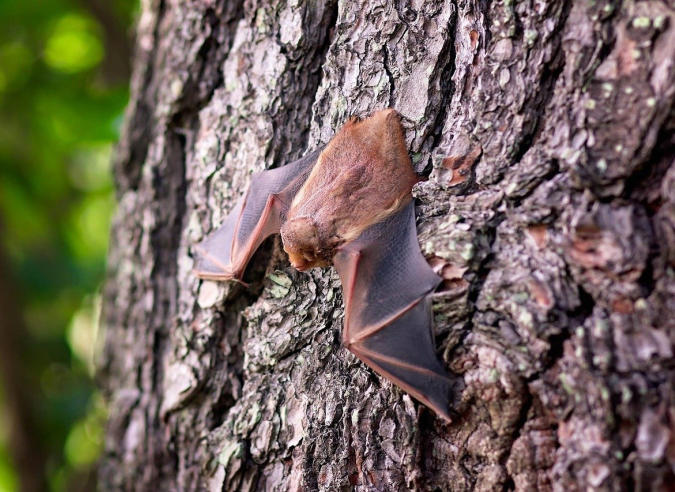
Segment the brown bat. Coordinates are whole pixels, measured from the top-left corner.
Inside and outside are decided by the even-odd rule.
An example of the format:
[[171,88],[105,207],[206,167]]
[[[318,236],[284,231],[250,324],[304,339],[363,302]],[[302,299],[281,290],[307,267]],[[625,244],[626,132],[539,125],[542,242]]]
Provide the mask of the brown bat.
[[292,265],[299,270],[334,265],[342,282],[345,305],[343,344],[360,359],[379,374],[386,377],[449,421],[452,384],[436,355],[431,329],[432,316],[429,297],[441,280],[431,269],[420,252],[416,231],[412,187],[419,180],[409,158],[398,113],[388,108],[362,121],[352,119],[338,132],[325,148],[316,150],[297,161],[283,167],[254,174],[249,188],[218,230],[195,248],[197,277],[214,280],[242,280],[243,273],[252,255],[266,237],[279,232]]

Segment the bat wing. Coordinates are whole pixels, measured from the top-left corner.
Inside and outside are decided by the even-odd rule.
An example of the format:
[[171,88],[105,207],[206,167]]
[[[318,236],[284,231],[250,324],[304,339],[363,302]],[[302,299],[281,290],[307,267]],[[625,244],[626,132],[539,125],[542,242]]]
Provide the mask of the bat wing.
[[315,164],[322,149],[320,148],[297,161],[282,167],[253,174],[250,186],[220,227],[205,240],[194,247],[195,259],[195,272],[198,277],[211,280],[228,280],[233,279],[241,281],[245,268],[253,254],[266,237],[279,231],[292,200],[306,180]]
[[342,282],[345,302],[345,319],[343,333],[343,341],[347,348],[379,374],[389,379],[450,422],[452,383],[436,355],[431,329],[432,317],[429,295],[436,289],[441,279],[431,269],[420,252],[416,230],[413,200],[407,205],[384,221],[369,227],[355,240],[342,247],[333,260]]

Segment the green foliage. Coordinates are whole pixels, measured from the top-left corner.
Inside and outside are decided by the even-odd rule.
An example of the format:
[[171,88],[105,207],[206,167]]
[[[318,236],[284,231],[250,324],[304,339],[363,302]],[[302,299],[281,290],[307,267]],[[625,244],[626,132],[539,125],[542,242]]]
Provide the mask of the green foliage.
[[[22,333],[21,370],[29,389],[41,449],[35,452],[47,456],[45,471],[52,490],[72,490],[72,483],[93,467],[102,446],[104,412],[101,398],[94,392],[92,361],[97,323],[97,293],[103,279],[109,225],[114,206],[113,185],[110,171],[111,149],[118,136],[128,94],[127,83],[112,83],[105,79],[106,54],[125,47],[111,45],[101,21],[127,34],[137,8],[137,0],[0,0],[0,206],[1,242],[13,266],[18,302],[22,303],[26,333]],[[0,431],[0,492],[17,489],[20,478],[14,469],[6,432]],[[0,392],[0,430],[5,426],[1,402],[11,396]]]

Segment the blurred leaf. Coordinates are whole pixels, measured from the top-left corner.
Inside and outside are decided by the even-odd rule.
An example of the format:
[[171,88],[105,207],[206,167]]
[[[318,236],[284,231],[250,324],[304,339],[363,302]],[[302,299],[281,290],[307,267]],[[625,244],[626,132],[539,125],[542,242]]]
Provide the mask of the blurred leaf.
[[70,226],[67,233],[69,244],[72,252],[78,259],[87,260],[93,260],[104,257],[107,249],[110,221],[114,205],[114,198],[107,194],[102,196],[89,196],[73,209]]
[[[5,236],[5,240],[11,239],[20,244],[40,244],[47,240],[49,232],[48,221],[43,209],[34,200],[26,189],[11,176],[6,176],[0,183],[0,209],[4,211],[4,221],[6,229],[12,233]],[[8,247],[17,254],[21,255],[18,245],[9,243]]]
[[4,452],[0,452],[0,492],[14,492],[19,490],[17,477],[8,455]]
[[84,192],[90,192],[99,191],[111,188],[112,184],[110,164],[111,162],[111,150],[110,145],[98,145],[78,150],[73,156],[68,165],[68,175],[73,186]]
[[80,309],[73,317],[69,326],[67,336],[68,342],[72,352],[87,368],[89,373],[93,378],[94,372],[94,357],[96,348],[101,304],[101,300],[100,295],[85,301],[83,305]]
[[95,462],[101,451],[104,440],[103,428],[106,417],[105,406],[100,398],[97,398],[92,401],[92,405],[85,418],[77,422],[71,430],[65,445],[65,455],[70,464],[77,468],[86,465],[90,465]]
[[76,14],[67,14],[57,21],[51,35],[47,40],[44,52],[44,61],[53,68],[68,73],[74,73],[89,69],[95,66],[102,60],[104,53],[103,46],[96,29],[96,24],[86,17]]
[[22,43],[14,41],[0,46],[0,71],[4,80],[0,87],[0,91],[9,90],[15,90],[22,87],[28,79],[33,61],[33,55],[29,48]]

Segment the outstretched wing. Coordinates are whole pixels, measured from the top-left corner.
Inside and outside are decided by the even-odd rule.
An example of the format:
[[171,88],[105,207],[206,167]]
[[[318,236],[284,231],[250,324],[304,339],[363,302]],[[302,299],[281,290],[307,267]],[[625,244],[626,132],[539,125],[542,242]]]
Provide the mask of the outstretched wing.
[[452,384],[436,355],[431,329],[432,317],[429,295],[435,290],[441,279],[431,269],[420,252],[416,230],[413,200],[386,220],[368,228],[354,241],[342,247],[333,260],[342,282],[345,302],[345,319],[343,333],[343,341],[347,348],[374,370],[396,384],[449,421]]
[[204,279],[217,280],[241,280],[248,261],[265,238],[279,231],[292,200],[305,182],[323,149],[319,148],[297,161],[282,167],[253,174],[251,184],[224,222],[213,234],[193,248],[196,257],[194,270],[197,276]]

